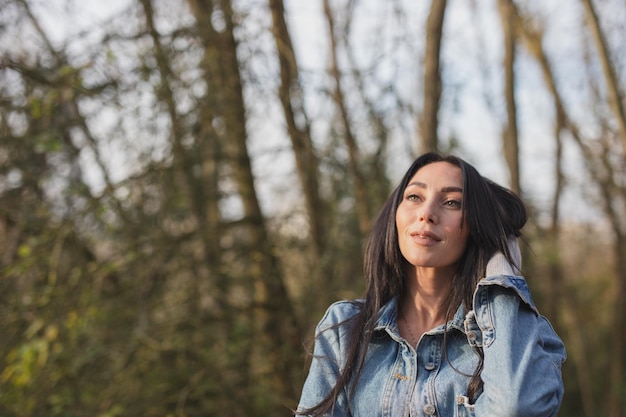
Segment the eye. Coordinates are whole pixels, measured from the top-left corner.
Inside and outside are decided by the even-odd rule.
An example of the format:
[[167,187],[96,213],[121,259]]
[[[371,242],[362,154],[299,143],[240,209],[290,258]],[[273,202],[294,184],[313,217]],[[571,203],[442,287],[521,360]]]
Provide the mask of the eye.
[[444,202],[444,205],[448,207],[459,209],[463,208],[462,207],[462,201],[454,199],[452,199]]
[[414,201],[419,201],[420,197],[416,194],[412,193],[408,194],[405,197],[406,200],[416,202]]

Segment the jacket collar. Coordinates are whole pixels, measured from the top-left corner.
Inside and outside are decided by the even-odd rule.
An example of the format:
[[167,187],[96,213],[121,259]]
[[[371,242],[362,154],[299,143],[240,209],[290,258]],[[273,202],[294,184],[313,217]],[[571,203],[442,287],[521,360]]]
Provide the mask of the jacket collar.
[[[374,330],[377,331],[385,330],[395,339],[400,338],[397,320],[398,312],[398,295],[389,301],[380,309]],[[436,327],[425,333],[430,335],[443,334],[446,330],[455,329],[465,334],[464,323],[465,314],[466,314],[464,307],[461,305],[457,310],[453,318],[445,324]]]

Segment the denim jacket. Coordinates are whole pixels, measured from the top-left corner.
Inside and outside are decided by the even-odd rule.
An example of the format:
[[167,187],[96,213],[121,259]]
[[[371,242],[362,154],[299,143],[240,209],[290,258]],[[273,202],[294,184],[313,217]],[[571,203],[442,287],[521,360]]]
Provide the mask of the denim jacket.
[[[472,417],[547,417],[556,415],[560,406],[564,390],[561,373],[561,365],[566,356],[564,345],[547,320],[536,309],[525,281],[522,277],[499,275],[480,280],[474,295],[473,310],[465,312],[461,306],[452,320],[425,333],[414,348],[400,336],[397,321],[398,298],[391,299],[380,311],[361,374],[352,397],[348,398],[348,387],[340,394],[332,415],[336,417],[403,417],[407,416]],[[324,398],[334,385],[346,355],[348,334],[345,326],[338,325],[358,313],[361,303],[341,300],[330,307],[317,327],[313,358],[303,390],[298,410],[314,406]],[[466,396],[469,381],[479,362],[476,346],[484,351],[484,364],[480,374],[483,381],[483,390],[472,404]]]

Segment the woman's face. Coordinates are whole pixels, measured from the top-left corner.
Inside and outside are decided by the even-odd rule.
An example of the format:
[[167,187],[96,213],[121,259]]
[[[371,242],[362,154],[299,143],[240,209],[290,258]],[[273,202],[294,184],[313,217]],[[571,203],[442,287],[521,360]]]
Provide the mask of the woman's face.
[[469,229],[462,221],[463,184],[460,168],[448,162],[435,162],[420,168],[411,179],[403,194],[403,198],[396,212],[396,225],[398,234],[400,251],[406,260],[415,267],[438,268],[456,268],[457,264],[464,252],[468,241]]

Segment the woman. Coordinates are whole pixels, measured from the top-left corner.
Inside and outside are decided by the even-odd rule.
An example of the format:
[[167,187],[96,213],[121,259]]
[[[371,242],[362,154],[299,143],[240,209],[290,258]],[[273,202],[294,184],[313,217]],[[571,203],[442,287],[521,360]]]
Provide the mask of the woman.
[[556,416],[564,393],[560,366],[565,359],[564,346],[546,319],[539,314],[532,300],[526,283],[519,273],[521,257],[517,239],[526,220],[526,212],[522,201],[515,194],[483,177],[468,163],[457,157],[428,153],[415,161],[387,201],[374,225],[366,247],[364,272],[368,282],[365,300],[337,302],[330,307],[317,328],[313,358],[296,415],[311,416],[456,416],[502,417],[513,416]]

